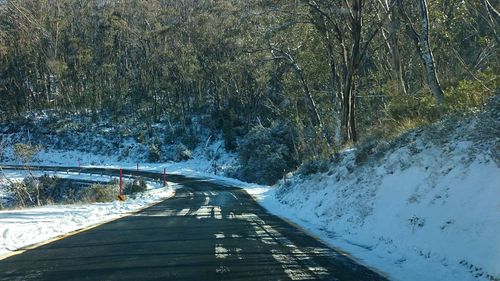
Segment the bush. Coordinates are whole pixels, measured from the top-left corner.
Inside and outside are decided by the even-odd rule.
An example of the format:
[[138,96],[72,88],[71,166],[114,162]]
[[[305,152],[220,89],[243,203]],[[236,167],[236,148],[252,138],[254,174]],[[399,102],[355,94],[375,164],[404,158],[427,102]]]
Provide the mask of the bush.
[[197,136],[195,132],[191,132],[187,133],[184,133],[180,139],[181,143],[185,146],[186,146],[188,150],[191,150],[196,148],[200,142],[200,140],[198,136]]
[[128,195],[131,194],[147,191],[147,185],[145,181],[142,177],[137,177],[139,178],[135,178],[133,182],[128,182],[125,186],[123,192]]
[[228,151],[235,151],[237,147],[235,128],[235,123],[237,119],[236,113],[231,109],[227,109],[223,111],[221,121],[222,132],[222,136],[224,141],[225,149]]
[[23,163],[27,163],[31,161],[32,161],[33,157],[41,150],[41,146],[39,145],[33,145],[27,144],[17,143],[15,144],[14,145],[14,154],[18,160],[22,161]]
[[12,203],[14,206],[25,207],[46,205],[64,200],[66,190],[57,177],[52,177],[45,175],[39,178],[30,177],[25,178],[21,183],[13,183],[10,189],[12,196]]
[[175,161],[183,161],[188,160],[192,158],[192,152],[182,143],[175,146]]
[[[21,182],[11,184],[10,189],[11,199],[8,205],[14,207],[28,207],[46,205],[56,203],[67,203],[84,202],[88,203],[99,202],[106,202],[113,201],[118,194],[118,186],[115,181],[108,185],[94,184],[88,187],[79,185],[73,185],[71,181],[61,179],[45,175],[39,178],[31,177],[26,178]],[[133,183],[135,190],[142,186],[141,181]]]
[[378,141],[374,138],[369,138],[364,141],[359,144],[358,144],[356,152],[355,161],[356,164],[359,165],[365,162],[372,155],[376,153],[376,149],[378,144]]
[[271,128],[266,128],[260,125],[253,127],[247,135],[242,140],[239,145],[240,149],[239,160],[240,167],[239,170],[239,177],[247,181],[256,182],[262,184],[273,184],[287,172],[296,167],[298,163],[298,159],[293,156],[293,144],[291,140],[289,128],[283,124],[273,124]]
[[153,162],[158,162],[160,159],[160,155],[161,153],[159,148],[157,144],[151,144],[149,147],[148,157],[148,161]]
[[10,192],[12,195],[12,205],[15,207],[23,207],[36,206],[38,203],[37,197],[38,199],[39,182],[36,178],[30,177],[25,179],[21,182],[17,182],[13,183],[10,187]]
[[51,177],[47,175],[38,178],[39,184],[39,190],[38,205],[45,205],[57,202],[63,199],[64,189],[61,183],[59,178],[55,177]]
[[494,91],[500,87],[500,80],[497,74],[492,70],[488,69],[487,71],[475,73],[481,82],[477,80],[462,80],[457,85],[446,92],[444,107],[444,110],[448,113],[458,112],[465,113],[473,112],[483,107],[491,96],[495,94]]
[[300,167],[298,171],[298,173],[304,175],[308,175],[320,173],[324,173],[328,172],[329,168],[329,165],[328,161],[322,160],[306,160]]
[[114,201],[119,193],[119,187],[116,183],[112,183],[107,185],[99,184],[94,184],[89,187],[82,190],[81,197],[81,201],[89,203],[98,202],[107,202]]

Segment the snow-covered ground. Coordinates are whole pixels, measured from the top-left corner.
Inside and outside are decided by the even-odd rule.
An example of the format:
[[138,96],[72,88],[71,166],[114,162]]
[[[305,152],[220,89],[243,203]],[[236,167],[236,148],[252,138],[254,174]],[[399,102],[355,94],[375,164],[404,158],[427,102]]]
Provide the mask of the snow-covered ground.
[[[499,136],[493,136],[482,133],[486,123],[470,118],[450,129],[448,125],[412,132],[378,155],[363,161],[356,161],[357,150],[345,150],[338,161],[331,163],[327,172],[305,176],[297,175],[273,188],[252,188],[248,191],[254,194],[259,202],[270,211],[303,227],[332,246],[350,253],[361,262],[388,274],[393,280],[500,280],[500,157],[498,150]],[[500,120],[487,120],[498,124]],[[491,128],[499,128],[493,123]]]
[[[0,211],[0,257],[27,246],[38,243],[78,230],[119,218],[133,212],[137,211],[174,195],[177,184],[171,183],[167,187],[163,187],[159,184],[154,182],[147,182],[148,190],[143,193],[139,194],[134,198],[129,196],[125,202],[116,201],[104,203],[60,205],[55,205],[15,210],[4,210]],[[89,175],[72,173],[68,174],[64,173],[55,173],[51,172],[50,175],[55,175],[62,178],[67,178],[84,180],[105,181],[111,180],[108,176]],[[25,176],[24,172],[14,171],[4,171],[6,176],[12,181],[21,181]],[[34,176],[41,176],[42,172],[34,172]],[[5,183],[5,178],[0,181],[0,186]]]
[[[357,182],[356,174],[337,181],[337,174],[316,176],[306,179],[294,179],[290,186],[277,189],[251,189],[262,205],[272,212],[302,226],[332,246],[347,251],[363,263],[381,270],[396,280],[497,280],[500,273],[500,169],[493,162],[475,161],[471,166],[455,168],[447,174],[432,178],[423,166],[389,172],[383,167],[372,171],[379,179],[369,178]],[[442,173],[446,168],[435,173]]]
[[[34,159],[30,164],[35,165],[83,167],[109,167],[129,169],[136,169],[139,163],[139,170],[152,171],[158,171],[162,172],[165,167],[168,173],[173,173],[189,175],[207,175],[214,174],[214,169],[212,159],[207,158],[203,152],[203,148],[199,147],[194,151],[192,159],[180,162],[144,163],[144,161],[136,160],[130,158],[122,159],[115,155],[106,156],[102,155],[97,155],[80,151],[64,151],[45,148],[35,155]],[[237,155],[229,153],[222,152],[218,154],[217,165],[217,173],[221,173],[235,161]],[[22,163],[9,156],[13,154],[11,147],[7,147],[5,153],[8,160],[1,163],[9,166],[9,164],[18,165]],[[205,149],[216,150],[223,144],[219,141],[213,143]]]

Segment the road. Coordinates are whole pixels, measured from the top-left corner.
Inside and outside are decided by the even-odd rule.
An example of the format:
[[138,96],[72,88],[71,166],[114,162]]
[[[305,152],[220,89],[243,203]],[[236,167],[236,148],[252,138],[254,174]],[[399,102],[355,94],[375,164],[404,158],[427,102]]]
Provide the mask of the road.
[[[358,264],[345,255],[328,247],[296,227],[269,213],[259,205],[242,189],[217,184],[208,179],[193,179],[171,175],[169,179],[183,184],[174,197],[134,214],[0,261],[0,280],[218,280],[387,280],[382,276],[367,268]],[[103,173],[116,173],[113,169],[92,169],[87,171]],[[140,172],[144,177],[159,178],[159,174]]]

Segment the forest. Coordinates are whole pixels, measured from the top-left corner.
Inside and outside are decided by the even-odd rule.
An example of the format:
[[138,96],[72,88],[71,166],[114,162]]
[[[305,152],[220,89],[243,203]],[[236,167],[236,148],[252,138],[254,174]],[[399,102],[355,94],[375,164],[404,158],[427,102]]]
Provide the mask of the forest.
[[367,139],[386,139],[412,128],[426,125],[451,115],[466,115],[482,108],[490,97],[499,93],[499,28],[500,18],[498,2],[485,0],[187,0],[0,0],[0,120],[7,122],[32,111],[53,110],[61,114],[86,115],[95,119],[108,118],[116,123],[141,122],[152,125],[160,122],[167,123],[180,135],[189,135],[192,123],[200,123],[221,134],[227,150],[240,152],[241,163],[257,158],[256,153],[278,155],[280,169],[290,170],[311,159],[326,159],[341,149]]

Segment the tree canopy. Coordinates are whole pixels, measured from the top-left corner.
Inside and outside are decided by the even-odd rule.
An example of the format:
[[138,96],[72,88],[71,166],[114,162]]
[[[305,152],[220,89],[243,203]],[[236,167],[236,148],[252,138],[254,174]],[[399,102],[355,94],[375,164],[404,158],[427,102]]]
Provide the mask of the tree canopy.
[[450,112],[466,112],[481,107],[489,96],[498,93],[499,39],[499,7],[487,0],[418,0],[305,0],[289,1],[267,0],[140,0],[118,1],[96,0],[8,0],[0,4],[0,107],[2,120],[33,110],[50,109],[68,113],[103,115],[120,120],[131,118],[150,123],[166,120],[188,128],[194,116],[210,116],[211,126],[223,133],[228,149],[237,147],[235,138],[249,133],[257,126],[268,128],[284,126],[293,132],[293,150],[300,158],[327,155],[339,147],[369,135],[388,135],[403,128],[435,120]]

